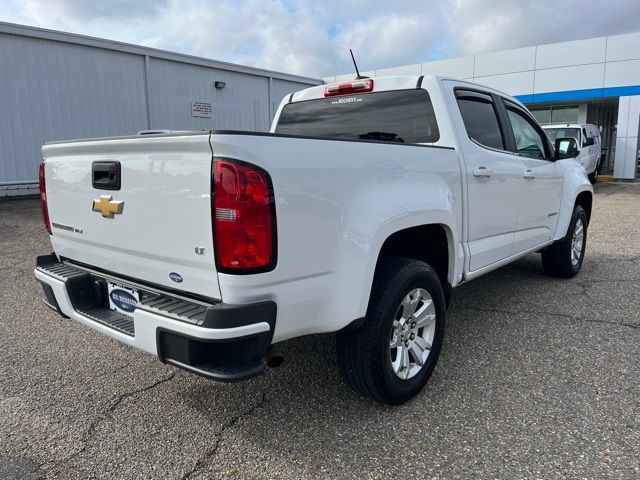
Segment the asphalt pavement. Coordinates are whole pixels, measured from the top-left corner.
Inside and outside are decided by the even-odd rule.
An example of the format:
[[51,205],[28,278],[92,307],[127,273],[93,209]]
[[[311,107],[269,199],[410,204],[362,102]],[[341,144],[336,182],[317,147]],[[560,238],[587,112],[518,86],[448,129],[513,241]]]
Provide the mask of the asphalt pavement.
[[261,377],[234,385],[214,383],[165,365],[153,357],[124,346],[70,320],[63,320],[41,303],[41,289],[32,276],[35,255],[51,251],[37,200],[0,201],[0,478],[136,478],[170,479],[241,478],[297,479],[304,478],[640,478],[640,184],[598,184],[583,271],[571,281],[544,277],[539,256],[535,254],[455,289],[447,316],[446,338],[440,361],[426,389],[415,399],[400,407],[384,407],[363,398],[346,387],[335,367],[334,337],[329,334],[284,342],[285,364]]

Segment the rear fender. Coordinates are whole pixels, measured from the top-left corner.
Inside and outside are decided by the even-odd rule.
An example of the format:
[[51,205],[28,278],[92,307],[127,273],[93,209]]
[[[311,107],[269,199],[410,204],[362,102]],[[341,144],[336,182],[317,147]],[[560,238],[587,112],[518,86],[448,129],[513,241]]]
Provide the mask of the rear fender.
[[[381,250],[386,240],[394,234],[410,228],[428,225],[437,225],[443,228],[447,237],[448,258],[447,281],[452,286],[457,283],[457,279],[461,276],[464,256],[459,240],[461,235],[456,225],[461,225],[461,220],[455,217],[460,214],[455,210],[453,198],[448,187],[441,185],[437,189],[433,184],[423,199],[410,195],[397,195],[393,197],[386,197],[390,201],[385,207],[384,212],[378,212],[380,218],[386,218],[387,220],[379,224],[376,232],[372,235],[370,253],[367,263],[364,283],[360,303],[360,311],[365,315],[368,304],[376,268]],[[430,208],[416,208],[411,211],[411,207],[418,207],[417,202],[424,202]],[[404,210],[402,215],[398,216],[396,212]]]

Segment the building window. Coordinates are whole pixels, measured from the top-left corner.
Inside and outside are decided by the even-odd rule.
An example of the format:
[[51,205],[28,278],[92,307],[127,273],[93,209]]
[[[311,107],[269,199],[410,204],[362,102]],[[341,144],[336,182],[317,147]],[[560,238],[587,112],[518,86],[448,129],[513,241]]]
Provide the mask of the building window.
[[531,112],[536,119],[541,125],[550,124],[551,122],[551,109],[549,108],[544,108],[546,109],[541,109],[533,110],[532,108]]
[[551,123],[577,123],[578,121],[579,110],[578,106],[565,106],[561,107],[552,107],[551,112]]
[[538,122],[542,125],[566,123],[578,123],[579,113],[579,107],[576,105],[569,106],[561,106],[537,108],[529,109]]

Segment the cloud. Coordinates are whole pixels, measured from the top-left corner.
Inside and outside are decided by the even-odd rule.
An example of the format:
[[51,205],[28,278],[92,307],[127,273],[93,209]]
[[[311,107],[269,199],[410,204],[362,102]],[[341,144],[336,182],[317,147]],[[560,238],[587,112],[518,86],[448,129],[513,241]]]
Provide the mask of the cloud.
[[412,63],[424,59],[424,54],[430,50],[437,40],[437,30],[433,24],[413,15],[396,15],[380,16],[371,19],[354,22],[343,26],[333,42],[346,56],[348,48],[352,48],[355,52],[363,70]]
[[25,0],[19,3],[26,17],[31,19],[41,24],[50,22],[59,25],[68,25],[73,26],[80,22],[102,20],[107,22],[117,19],[128,19],[144,17],[150,18],[160,14],[169,4],[169,0],[138,0],[134,2],[127,0],[91,1],[81,0]]
[[226,61],[317,77],[352,71],[348,48],[354,48],[361,71],[510,48],[628,32],[638,30],[637,20],[640,16],[640,3],[636,0],[608,0],[606,8],[598,7],[595,15],[591,4],[575,0],[543,0],[514,2],[510,0],[407,0],[399,2],[378,2],[374,0],[327,0],[320,2],[296,0],[142,0],[135,2],[127,0],[102,0],[98,3],[79,0],[5,0],[6,6],[0,14],[0,20],[51,28],[139,44]]
[[327,70],[331,69],[331,53],[327,39],[328,35],[307,9],[290,11],[282,2],[255,0],[248,0],[244,2],[217,2],[215,9],[204,5],[198,5],[193,8],[175,12],[171,21],[165,27],[163,36],[156,39],[155,46],[166,49],[171,45],[178,45],[181,51],[192,49],[199,55],[267,68],[279,69],[291,72],[310,75],[309,72]]

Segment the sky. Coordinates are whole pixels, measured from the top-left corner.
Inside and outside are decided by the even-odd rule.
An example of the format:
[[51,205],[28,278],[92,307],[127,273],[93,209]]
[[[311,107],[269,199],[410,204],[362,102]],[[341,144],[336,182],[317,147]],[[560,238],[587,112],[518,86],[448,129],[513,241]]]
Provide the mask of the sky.
[[322,77],[351,72],[352,68],[348,48],[354,50],[361,71],[376,69],[513,48],[631,32],[640,30],[640,0],[609,0],[605,2],[590,0],[435,0],[376,1],[372,0],[100,0],[0,0],[0,21],[36,26],[115,40],[225,61],[313,77]]

